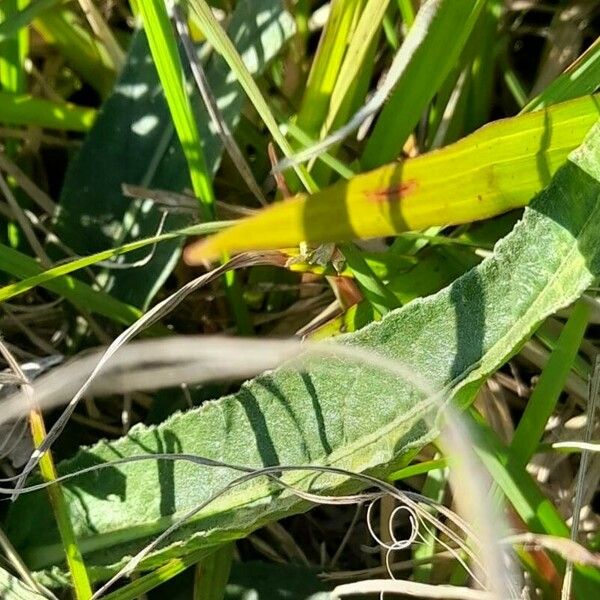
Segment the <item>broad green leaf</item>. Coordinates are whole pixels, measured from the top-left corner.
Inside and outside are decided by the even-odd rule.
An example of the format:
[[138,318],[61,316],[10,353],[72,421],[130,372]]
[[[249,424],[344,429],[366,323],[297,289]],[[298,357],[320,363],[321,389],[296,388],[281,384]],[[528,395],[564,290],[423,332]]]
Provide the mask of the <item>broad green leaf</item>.
[[1,568],[0,569],[0,597],[4,600],[44,600],[45,597],[33,590],[20,580]]
[[[135,202],[123,197],[121,187],[123,183],[172,190],[178,192],[190,187],[187,165],[172,126],[169,113],[148,48],[144,33],[140,31],[131,44],[126,66],[111,97],[103,104],[103,110],[79,154],[70,164],[61,194],[56,234],[80,255],[86,255],[155,235],[160,221],[160,213],[149,201]],[[256,75],[261,73],[293,32],[293,22],[278,0],[242,0],[238,4],[229,24],[228,30],[251,73]],[[101,279],[105,289],[117,298],[136,306],[146,306],[168,276],[179,257],[181,242],[176,240],[158,247],[151,262],[143,267],[102,273]],[[219,56],[212,56],[205,68],[210,86],[228,125],[233,130],[239,119],[246,98],[224,62]],[[214,174],[220,164],[222,146],[199,99],[193,96],[204,153],[210,172]],[[165,229],[172,230],[188,225],[188,217],[173,213],[167,220]],[[146,250],[134,254],[127,262],[144,258]]]
[[[515,353],[545,317],[576,300],[600,273],[600,162],[600,123],[555,175],[551,185],[534,200],[512,232],[498,243],[492,256],[439,293],[411,303],[354,334],[339,338],[342,345],[375,351],[427,380],[434,390],[447,390],[461,402],[472,396],[473,389]],[[404,453],[428,443],[437,432],[424,420],[437,414],[438,404],[424,395],[412,377],[401,380],[372,366],[322,356],[308,362],[304,372],[287,365],[244,384],[238,393],[171,418],[157,427],[136,426],[125,438],[84,449],[58,469],[63,473],[125,457],[163,452],[183,452],[251,467],[270,465],[329,465],[384,476],[401,466]],[[163,461],[155,463],[138,462],[85,475],[64,484],[80,545],[94,577],[105,577],[123,557],[134,552],[172,523],[174,518],[210,497],[236,477],[230,469],[216,469],[188,463]],[[244,536],[263,523],[306,509],[308,504],[262,480],[254,480],[212,502],[169,539],[171,544],[146,559],[145,567],[157,567],[169,558]],[[8,530],[14,544],[32,568],[41,569],[60,563],[62,553],[43,492],[21,496],[9,515]],[[329,492],[349,484],[338,477],[293,472],[283,477],[294,486]]]
[[301,194],[289,200],[272,206],[207,240],[187,249],[186,259],[193,263],[227,252],[295,246],[302,241],[319,243],[393,235],[408,230],[421,230],[433,225],[449,225],[469,222],[494,216],[526,204],[532,196],[543,188],[571,150],[578,146],[600,113],[600,96],[588,96],[533,113],[499,121],[486,126],[454,144],[400,164],[394,163],[338,183],[310,196]]

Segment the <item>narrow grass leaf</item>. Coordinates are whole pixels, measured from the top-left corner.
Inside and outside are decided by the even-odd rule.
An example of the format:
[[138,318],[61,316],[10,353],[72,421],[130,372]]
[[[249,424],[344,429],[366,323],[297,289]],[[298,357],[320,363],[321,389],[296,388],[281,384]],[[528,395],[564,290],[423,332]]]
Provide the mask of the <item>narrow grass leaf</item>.
[[[523,466],[512,460],[510,449],[504,446],[495,433],[478,415],[472,413],[469,428],[473,435],[474,449],[496,483],[522,520],[526,523],[528,531],[569,538],[569,529],[550,499],[541,492],[536,483]],[[600,570],[578,565],[575,580],[577,594],[588,598],[600,583]]]
[[230,574],[235,547],[235,543],[229,543],[211,553],[197,565],[193,594],[193,600],[223,600]]
[[596,92],[600,86],[600,37],[595,42],[555,80],[549,85],[537,96],[527,103],[521,112],[530,112],[569,99]]
[[361,10],[365,0],[336,0],[332,2],[330,14],[322,34],[317,51],[313,60],[297,118],[297,125],[310,136],[316,137],[326,117],[331,97],[338,78],[352,32],[352,29],[356,22],[356,17]]
[[398,54],[398,67],[400,72],[392,93],[389,97],[376,123],[360,161],[363,168],[370,169],[388,162],[399,156],[409,135],[419,120],[425,108],[458,60],[461,52],[486,2],[482,0],[429,0],[420,9]]
[[[0,302],[5,301],[28,291],[37,286],[44,285],[54,280],[74,272],[96,264],[139,249],[189,235],[198,235],[218,231],[228,226],[230,222],[220,222],[214,221],[205,224],[201,224],[173,232],[166,233],[132,242],[84,257],[65,262],[46,270],[41,270],[37,274],[0,288]],[[7,271],[14,275],[14,271]],[[0,246],[0,255],[3,250]],[[1,265],[0,270],[5,270]]]
[[70,103],[59,103],[25,94],[13,94],[6,92],[0,92],[0,122],[10,125],[20,125],[37,126],[52,129],[80,132],[87,132],[93,124],[97,113],[95,109],[80,106]]
[[[225,59],[238,81],[244,89],[249,99],[275,141],[285,155],[290,157],[293,153],[293,149],[281,131],[265,99],[233,44],[213,14],[209,5],[203,0],[188,0],[202,27],[205,36],[219,54]],[[296,171],[305,188],[310,191],[315,189],[315,185],[306,169],[299,166]]]
[[214,205],[215,200],[211,175],[207,168],[199,132],[186,87],[186,81],[170,20],[163,0],[143,0],[137,4],[154,62],[156,66],[173,122],[187,162],[193,190],[200,202],[204,220],[214,220]]
[[365,61],[368,55],[371,44],[375,40],[389,4],[389,0],[369,0],[361,14],[356,28],[353,32],[333,89],[324,125],[325,132],[330,131],[334,125],[342,107],[354,83],[359,76],[361,71],[366,68]]
[[[141,316],[141,311],[137,308],[119,301],[108,294],[98,291],[86,284],[68,276],[64,276],[60,279],[40,284],[59,296],[65,298],[81,309],[99,314],[119,323],[129,325]],[[30,288],[37,284],[39,275],[43,277],[44,269],[38,264],[36,260],[4,245],[0,244],[0,263],[2,272],[24,279],[30,279]]]
[[0,24],[0,42],[14,36],[20,30],[28,26],[38,15],[60,3],[60,0],[38,0],[29,3],[19,11],[14,13]]
[[548,420],[554,411],[576,357],[587,327],[590,308],[584,301],[579,301],[575,306],[546,365],[543,370],[516,428],[510,447],[511,460],[523,467],[529,462],[540,442]]

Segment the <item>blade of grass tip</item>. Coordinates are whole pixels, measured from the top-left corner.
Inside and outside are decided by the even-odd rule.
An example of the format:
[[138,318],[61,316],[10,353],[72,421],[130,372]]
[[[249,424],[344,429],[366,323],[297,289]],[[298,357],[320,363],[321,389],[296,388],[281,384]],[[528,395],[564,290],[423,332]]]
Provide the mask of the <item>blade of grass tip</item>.
[[[294,151],[280,129],[266,101],[228,36],[214,16],[210,7],[204,0],[188,0],[189,4],[196,15],[203,29],[204,34],[211,45],[221,54],[232,70],[274,140],[285,156],[292,156]],[[295,171],[308,192],[316,189],[313,179],[304,167],[298,166]]]
[[233,542],[225,545],[215,551],[201,561],[196,567],[193,595],[193,600],[223,600],[225,593],[225,589],[229,579],[235,546]]
[[[89,600],[93,593],[81,552],[77,543],[70,518],[67,504],[60,485],[49,485],[47,490],[65,552],[67,564],[71,575],[75,597],[79,600]],[[30,382],[18,363],[0,338],[0,352],[12,370],[24,383],[23,387],[30,407],[29,420],[34,446],[40,447],[46,436],[45,424],[40,410],[36,403]],[[49,482],[55,481],[58,476],[51,452],[46,452],[39,462],[40,471],[44,481]]]
[[501,67],[505,84],[521,111],[527,102],[527,94],[523,85],[521,82],[519,77],[515,71],[511,66],[506,56],[502,56],[500,62]]
[[600,37],[556,79],[537,96],[528,102],[521,112],[531,112],[553,104],[595,92],[600,86]]
[[[149,245],[153,245],[182,236],[193,235],[202,235],[222,230],[231,225],[230,221],[222,222],[213,221],[209,223],[199,224],[173,232],[169,232],[136,241],[60,264],[46,270],[42,270],[17,282],[0,288],[0,303],[30,290],[39,285],[46,285],[56,279],[62,278],[71,273],[102,262],[123,254],[137,250]],[[2,251],[0,246],[0,258],[3,258]],[[14,275],[14,270],[6,271]]]
[[575,306],[541,375],[527,404],[514,434],[510,447],[510,460],[524,468],[533,455],[540,442],[547,422],[551,415],[562,392],[568,376],[576,357],[587,327],[590,309],[587,303],[580,299]]
[[[573,504],[572,522],[570,538],[572,541],[576,542],[578,538],[580,525],[580,516],[583,502],[584,482],[588,470],[591,453],[589,449],[584,449],[581,454],[580,462],[575,485],[575,496]],[[596,413],[600,396],[600,359],[597,357],[594,367],[593,373],[590,382],[588,404],[587,419],[584,437],[584,442],[589,443],[593,435],[596,423]],[[569,600],[571,597],[571,590],[573,582],[573,563],[570,559],[567,563],[561,594],[561,600]]]
[[[211,177],[205,162],[200,135],[187,92],[184,71],[178,52],[176,40],[163,0],[142,0],[136,4],[147,36],[152,56],[157,69],[174,125],[188,165],[193,191],[199,199],[201,212],[207,222],[215,220],[215,197]],[[226,293],[233,312],[239,333],[250,334],[252,330],[249,314],[233,273],[227,272],[224,277]]]
[[387,477],[388,481],[393,482],[428,473],[434,470],[442,470],[449,466],[450,462],[446,456],[438,459],[426,461],[407,466],[393,473]]
[[[78,308],[100,314],[120,324],[129,325],[142,315],[141,311],[133,306],[121,302],[106,293],[101,292],[74,278],[64,275],[62,279],[40,284],[60,297],[67,299]],[[29,280],[29,289],[35,286],[37,277],[44,273],[43,269],[36,260],[0,243],[0,270],[15,277]],[[8,296],[20,293],[18,289]],[[12,285],[18,286],[18,282]]]
[[197,86],[211,120],[227,152],[250,190],[264,207],[267,203],[266,199],[260,187],[256,181],[250,167],[245,159],[225,121],[211,90],[203,68],[199,60],[189,33],[187,24],[179,4],[175,3],[173,7],[173,18],[184,50]]

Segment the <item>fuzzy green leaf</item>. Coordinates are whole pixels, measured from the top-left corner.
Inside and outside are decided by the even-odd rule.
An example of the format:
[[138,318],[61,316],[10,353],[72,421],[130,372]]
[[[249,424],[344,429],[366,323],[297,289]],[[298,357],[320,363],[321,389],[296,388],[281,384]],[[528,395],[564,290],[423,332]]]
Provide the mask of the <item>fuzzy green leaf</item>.
[[20,580],[1,568],[0,569],[0,597],[4,600],[43,600],[44,596],[33,590],[26,585]]
[[[471,397],[474,389],[518,350],[544,318],[576,300],[600,273],[600,124],[596,124],[581,148],[573,152],[547,188],[532,202],[511,233],[498,243],[492,256],[439,293],[411,303],[354,334],[339,338],[341,343],[375,351],[423,376],[434,389],[449,389],[459,402]],[[383,475],[398,467],[408,449],[422,446],[437,434],[424,419],[437,413],[437,405],[424,396],[412,379],[400,381],[376,368],[322,357],[309,363],[304,373],[288,365],[250,381],[236,394],[172,418],[157,427],[135,426],[127,437],[84,450],[60,467],[62,473],[128,456],[166,452],[184,452],[247,466],[288,464],[303,465],[329,465]],[[105,577],[124,556],[130,555],[173,522],[173,518],[210,497],[236,476],[231,470],[202,467],[188,463],[140,462],[122,467],[114,467],[70,481],[64,486],[81,547],[94,577]],[[236,491],[219,498],[176,533],[170,544],[145,561],[147,566],[157,566],[169,557],[243,536],[262,524],[308,508],[306,503],[262,480],[254,480]],[[13,509],[8,522],[11,538],[31,567],[39,569],[60,563],[60,547],[49,511],[44,509],[45,495],[36,493],[22,497]],[[316,491],[340,489],[340,478],[287,473],[287,482]]]
[[[104,103],[102,112],[79,154],[70,164],[61,194],[56,232],[60,239],[82,256],[154,235],[157,231],[162,213],[149,202],[133,202],[122,195],[122,183],[182,192],[190,186],[189,174],[180,143],[177,139],[144,33],[139,31],[132,42],[125,67],[111,97]],[[293,22],[280,1],[266,0],[244,0],[238,3],[227,29],[252,75],[260,74],[279,51],[293,32]],[[176,264],[182,242],[177,240],[159,246],[150,263],[142,267],[102,273],[103,288],[121,300],[137,306],[147,305]],[[208,82],[230,129],[237,125],[245,99],[243,92],[222,58],[213,54],[206,67]],[[199,98],[194,93],[193,101],[208,169],[214,174],[218,168],[222,154],[222,145]],[[174,213],[167,219],[165,230],[174,230],[189,224],[189,217]],[[131,262],[144,258],[147,250],[142,250],[124,261]]]

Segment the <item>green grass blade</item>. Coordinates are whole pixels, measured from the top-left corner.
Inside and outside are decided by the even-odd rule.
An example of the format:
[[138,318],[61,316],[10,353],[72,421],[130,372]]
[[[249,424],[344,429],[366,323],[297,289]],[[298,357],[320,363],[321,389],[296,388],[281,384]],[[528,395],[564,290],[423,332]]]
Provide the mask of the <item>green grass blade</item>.
[[34,27],[48,43],[54,45],[67,62],[81,78],[96,90],[105,99],[110,92],[116,78],[116,71],[111,59],[104,46],[89,33],[79,22],[76,14],[70,10],[60,8],[43,12],[34,22]]
[[399,301],[388,288],[376,275],[365,260],[360,249],[351,243],[345,243],[340,248],[359,286],[365,297],[369,302],[381,316],[400,306]]
[[600,86],[600,38],[598,38],[587,50],[554,81],[536,97],[527,103],[521,112],[530,112],[560,102],[596,92]]
[[412,0],[397,0],[398,7],[403,21],[408,29],[413,25],[416,15]]
[[[24,67],[24,63],[28,50],[28,32],[25,28],[14,32],[13,34],[0,41],[0,82],[3,91],[21,94],[26,91],[26,77]],[[0,5],[0,20],[3,25],[17,14],[30,3],[28,0],[4,0]]]
[[103,600],[137,600],[147,592],[170,580],[198,562],[207,554],[207,549],[203,549],[187,554],[182,557],[173,558],[158,568],[134,580],[122,588],[116,591],[103,596]]
[[327,115],[324,126],[325,133],[335,128],[337,123],[337,119],[350,90],[362,71],[366,69],[365,61],[368,56],[371,45],[376,38],[389,5],[389,0],[369,0],[362,13],[359,21],[350,39],[347,50],[332,92]]
[[[54,280],[103,261],[152,245],[183,236],[206,234],[219,231],[229,226],[231,222],[212,222],[201,224],[180,230],[134,241],[123,245],[66,262],[9,285],[0,288],[0,302],[10,299],[34,288],[39,285],[45,285]],[[14,275],[15,273],[4,268],[5,264],[1,264],[0,270],[5,270]]]
[[311,137],[316,137],[326,117],[329,105],[340,71],[356,19],[362,8],[365,0],[335,0],[331,6],[331,11],[325,27],[315,56],[313,60],[299,112],[297,118],[297,125]]
[[[189,0],[190,5],[194,11],[203,29],[203,33],[215,49],[223,56],[247,94],[249,99],[265,124],[274,140],[286,156],[292,156],[294,151],[282,133],[266,101],[228,36],[214,16],[210,7],[204,0]],[[316,190],[315,184],[305,167],[300,166],[295,169],[298,176],[307,190]]]
[[520,466],[525,467],[533,455],[541,440],[546,424],[554,409],[559,398],[576,357],[587,327],[590,309],[588,304],[580,300],[575,306],[528,402],[513,437],[510,448],[511,460]]
[[211,176],[207,169],[202,149],[200,136],[186,88],[186,81],[175,38],[163,0],[140,0],[137,5],[148,40],[152,56],[159,75],[177,134],[180,141],[188,164],[192,186],[195,194],[200,200],[201,209],[206,220],[214,220],[214,193]]
[[[511,460],[511,452],[498,438],[494,432],[475,411],[470,412],[469,429],[473,436],[474,449],[495,482],[527,526],[529,531],[568,538],[570,532],[553,503],[542,494],[535,482],[524,467]],[[574,584],[577,596],[584,598],[592,597],[600,584],[600,571],[591,567],[577,566]],[[557,561],[560,567],[561,562]]]
[[235,543],[229,543],[219,548],[210,554],[199,563],[196,568],[196,575],[193,593],[193,600],[223,600],[231,569],[235,547]]
[[[140,310],[117,300],[109,295],[98,291],[72,277],[66,276],[54,281],[49,281],[41,285],[57,295],[65,298],[79,308],[105,316],[118,323],[129,325],[139,318],[143,314]],[[1,270],[11,275],[25,280],[31,277],[29,288],[33,287],[40,276],[44,277],[42,267],[32,258],[8,247],[0,243],[0,260]]]
[[17,12],[11,14],[10,18],[5,19],[0,25],[0,42],[4,41],[16,35],[18,31],[28,26],[38,15],[60,3],[60,0],[34,0],[22,8]]
[[[74,596],[78,600],[90,600],[93,592],[81,551],[74,532],[68,504],[64,494],[63,489],[60,485],[51,485],[46,489],[60,536],[71,578]],[[29,419],[34,447],[39,448],[46,436],[46,429],[41,412],[37,408],[33,408],[30,413]],[[48,451],[40,458],[39,467],[42,479],[48,482],[54,482],[58,477],[52,453]]]
[[369,138],[360,162],[365,169],[371,169],[393,160],[399,155],[409,135],[419,120],[425,108],[458,60],[460,54],[484,5],[486,0],[429,0],[420,10],[399,53],[403,58],[399,63],[401,73],[391,96],[386,103]]
[[[178,51],[175,35],[163,0],[139,0],[138,5],[139,13],[142,19],[153,59],[157,69],[174,125],[188,165],[193,191],[198,198],[203,216],[207,222],[215,219],[215,198],[211,174],[207,168],[198,128],[187,92],[185,76]],[[224,278],[226,290],[240,333],[248,334],[252,331],[248,313],[236,283],[235,274],[229,272]],[[244,69],[243,61],[234,49]]]
[[[429,582],[431,578],[434,565],[432,558],[436,551],[437,537],[433,531],[424,531],[422,537],[422,544],[415,544],[412,550],[412,556],[416,563],[413,573],[413,580],[421,582]],[[449,468],[442,469],[433,469],[428,472],[422,487],[420,493],[439,504],[444,503],[444,498],[448,484]]]
[[25,125],[38,126],[52,129],[81,132],[85,132],[90,129],[95,119],[97,112],[94,108],[81,107],[70,103],[59,103],[25,94],[14,94],[6,92],[0,92],[0,121],[9,125]]

